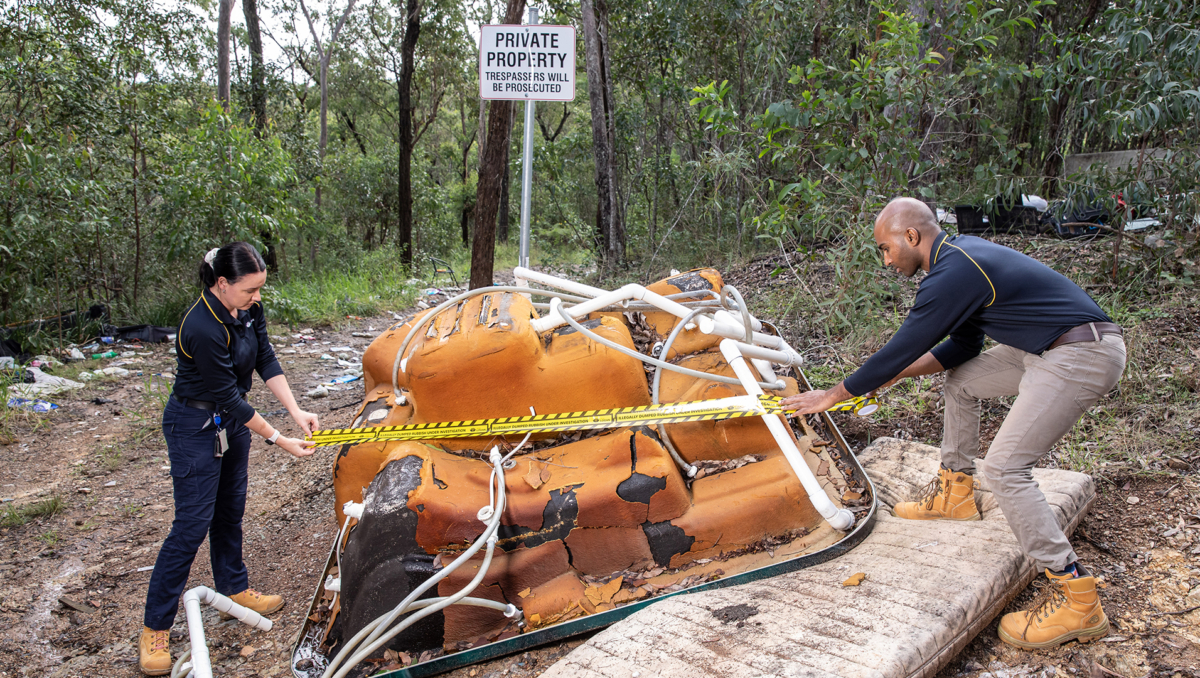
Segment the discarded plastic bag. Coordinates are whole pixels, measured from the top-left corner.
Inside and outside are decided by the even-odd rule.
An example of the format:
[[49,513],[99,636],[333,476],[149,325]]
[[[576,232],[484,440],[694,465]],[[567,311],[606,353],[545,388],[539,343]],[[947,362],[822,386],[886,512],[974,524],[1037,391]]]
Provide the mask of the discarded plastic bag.
[[40,399],[10,398],[7,402],[7,406],[11,409],[23,409],[41,413],[49,412],[53,410],[59,409],[60,405]]
[[34,375],[34,383],[26,384],[15,384],[8,387],[9,394],[18,398],[35,399],[39,397],[51,395],[84,387],[82,383],[64,378],[46,374],[40,369],[36,367],[29,367],[25,369]]

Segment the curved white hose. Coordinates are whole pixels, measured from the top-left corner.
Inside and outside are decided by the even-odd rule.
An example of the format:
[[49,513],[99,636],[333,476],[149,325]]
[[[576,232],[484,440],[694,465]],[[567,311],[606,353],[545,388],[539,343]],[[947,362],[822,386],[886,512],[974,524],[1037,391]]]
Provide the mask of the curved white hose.
[[[684,472],[688,478],[694,478],[698,472],[698,468],[684,460],[671,441],[663,423],[657,427],[664,445],[675,462]],[[693,318],[701,313],[703,309],[695,309],[682,319],[678,321],[663,344],[661,355],[662,359],[667,360],[671,348],[678,335]],[[656,365],[652,386],[652,404],[659,404],[659,390],[663,367]]]
[[[741,381],[735,378],[684,368],[662,360],[656,359],[616,343],[593,332],[582,325],[568,314],[562,314],[563,319],[572,327],[582,334],[612,349],[646,363],[693,377],[726,384],[741,385]],[[783,387],[781,382],[772,383],[756,382],[762,388],[775,390]],[[552,306],[556,305],[556,299],[551,299]]]
[[[474,581],[455,595],[421,601],[417,599],[471,558],[487,543],[488,551],[476,579],[481,580],[489,566],[506,500],[503,470],[502,465],[529,439],[528,434],[524,441],[503,458],[495,447],[489,457],[494,467],[489,482],[489,490],[493,497],[489,505],[480,510],[480,517],[487,520],[486,528],[479,538],[450,564],[417,587],[392,610],[369,623],[347,642],[323,674],[324,678],[339,678],[381,646],[413,623],[465,598],[479,583]],[[419,613],[411,616],[394,629],[386,630],[400,615],[421,608]],[[510,616],[518,610],[510,605],[502,609]],[[365,643],[367,648],[354,652],[360,643]],[[337,670],[344,660],[346,665]]]

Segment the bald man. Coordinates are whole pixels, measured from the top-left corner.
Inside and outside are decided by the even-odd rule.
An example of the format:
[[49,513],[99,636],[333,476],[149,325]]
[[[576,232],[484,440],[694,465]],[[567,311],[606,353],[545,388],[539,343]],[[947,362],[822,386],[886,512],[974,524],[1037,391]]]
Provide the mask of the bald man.
[[[1121,330],[1083,290],[1061,274],[1019,252],[973,236],[948,236],[925,204],[909,197],[891,201],[876,218],[874,236],[886,264],[909,278],[919,269],[926,271],[907,319],[887,344],[844,381],[828,391],[811,391],[785,399],[783,405],[800,413],[818,413],[847,398],[865,394],[899,380],[949,370],[945,385],[944,433],[939,474],[919,500],[895,505],[895,516],[915,520],[980,520],[973,493],[979,439],[980,399],[1017,396],[985,456],[977,464],[1024,552],[1043,570],[1051,583],[1030,610],[1004,615],[998,633],[1005,642],[1026,649],[1050,648],[1075,638],[1084,642],[1108,634],[1108,621],[1100,605],[1093,577],[1082,567],[1030,471],[1083,414],[1116,385],[1127,359]],[[986,335],[998,345],[981,353]]]

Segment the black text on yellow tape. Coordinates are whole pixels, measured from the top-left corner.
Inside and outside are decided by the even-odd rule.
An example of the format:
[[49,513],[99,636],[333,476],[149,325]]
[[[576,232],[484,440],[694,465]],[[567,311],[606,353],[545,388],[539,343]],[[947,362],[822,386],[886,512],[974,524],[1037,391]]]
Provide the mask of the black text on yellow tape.
[[[727,419],[783,413],[778,396],[740,396],[704,401],[695,401],[644,406],[490,419],[444,422],[383,427],[334,429],[317,431],[307,438],[321,446],[390,441],[420,441],[453,438],[484,437],[600,429]],[[844,409],[862,407],[861,402]],[[845,401],[836,408],[854,401]]]

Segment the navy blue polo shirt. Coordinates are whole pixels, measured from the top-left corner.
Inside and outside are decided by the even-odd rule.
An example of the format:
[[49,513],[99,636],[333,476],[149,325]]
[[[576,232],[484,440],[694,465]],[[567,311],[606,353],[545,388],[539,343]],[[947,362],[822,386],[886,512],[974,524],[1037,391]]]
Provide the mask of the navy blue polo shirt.
[[929,271],[921,282],[912,308],[903,324],[883,348],[868,359],[843,385],[851,395],[859,396],[884,385],[929,350],[945,369],[953,369],[980,354],[985,335],[998,342],[1036,355],[1046,351],[1054,340],[1070,329],[1090,322],[1110,322],[1110,318],[1086,292],[1060,273],[1018,251],[974,236],[950,236],[943,231],[935,240],[931,253]]
[[182,318],[176,339],[177,361],[177,376],[173,391],[177,397],[213,402],[231,426],[244,425],[253,418],[255,411],[243,397],[252,386],[252,375],[256,370],[264,382],[283,373],[269,341],[262,304],[256,301],[247,311],[239,310],[235,319],[209,290],[205,289]]

